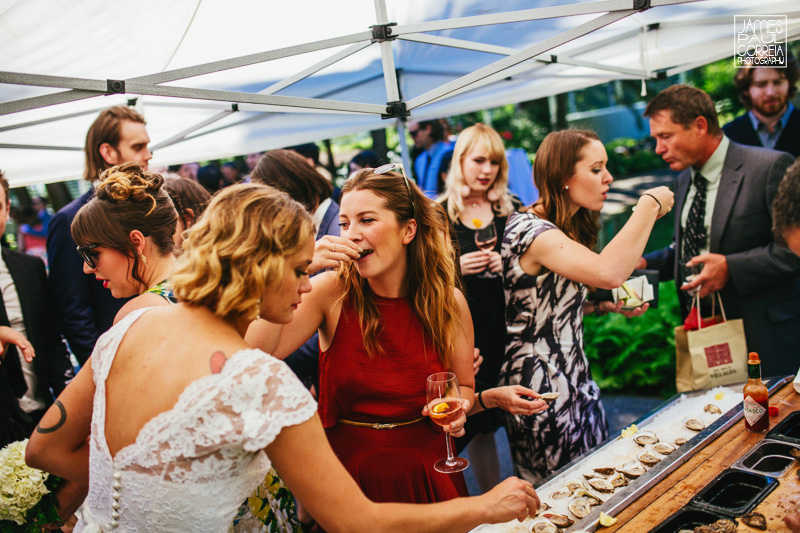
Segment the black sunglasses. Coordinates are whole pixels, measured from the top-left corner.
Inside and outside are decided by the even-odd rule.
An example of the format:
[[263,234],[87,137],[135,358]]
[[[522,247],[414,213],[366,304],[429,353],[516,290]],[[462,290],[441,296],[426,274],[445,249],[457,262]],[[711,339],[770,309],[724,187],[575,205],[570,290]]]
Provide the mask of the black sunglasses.
[[[373,174],[380,175],[399,169],[404,179],[404,182],[408,192],[410,201],[412,206],[413,218],[417,219],[417,211],[410,185],[409,180],[404,170],[404,166],[399,163],[392,163],[371,169]],[[355,172],[350,174],[349,179],[355,174]]]
[[78,246],[77,251],[80,256],[87,265],[92,269],[96,268],[95,258],[96,254],[92,250],[102,245],[96,243],[83,246]]
[[419,129],[411,130],[409,128],[409,135],[414,139],[419,132]]

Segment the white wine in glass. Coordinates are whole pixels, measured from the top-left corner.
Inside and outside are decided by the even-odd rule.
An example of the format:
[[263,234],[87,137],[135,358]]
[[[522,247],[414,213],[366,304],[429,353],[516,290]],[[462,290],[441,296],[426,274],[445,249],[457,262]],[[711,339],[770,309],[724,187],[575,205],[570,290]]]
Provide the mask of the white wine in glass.
[[[460,390],[456,376],[450,372],[441,372],[430,375],[427,379],[426,394],[428,413],[430,417],[436,424],[443,426],[452,422],[460,416],[462,411],[462,402]],[[434,465],[434,469],[439,472],[448,474],[463,471],[469,464],[468,460],[454,455],[450,436],[446,433],[447,458],[437,461]]]

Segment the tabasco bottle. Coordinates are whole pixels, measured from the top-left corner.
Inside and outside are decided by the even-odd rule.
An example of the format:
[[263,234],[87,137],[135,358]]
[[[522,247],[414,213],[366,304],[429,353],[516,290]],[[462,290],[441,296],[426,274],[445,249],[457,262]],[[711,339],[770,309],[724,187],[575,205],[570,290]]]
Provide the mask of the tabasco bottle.
[[763,433],[767,432],[769,426],[768,405],[768,392],[767,388],[761,381],[760,359],[756,352],[750,352],[748,359],[748,381],[743,390],[743,394],[744,400],[743,404],[745,421],[745,426],[748,431],[759,433]]

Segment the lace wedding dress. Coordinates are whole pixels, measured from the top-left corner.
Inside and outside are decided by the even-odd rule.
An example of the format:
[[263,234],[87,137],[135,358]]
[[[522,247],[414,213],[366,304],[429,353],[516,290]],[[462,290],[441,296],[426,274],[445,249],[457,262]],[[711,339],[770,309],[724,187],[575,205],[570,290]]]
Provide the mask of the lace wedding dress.
[[174,407],[155,416],[142,427],[134,443],[123,448],[112,458],[105,437],[106,403],[105,383],[119,345],[128,329],[147,309],[130,314],[99,339],[91,358],[96,388],[91,426],[89,492],[81,511],[82,517],[74,531],[87,533],[106,532],[228,531],[238,508],[264,478],[271,463],[263,450],[286,427],[304,422],[316,413],[316,402],[283,362],[254,349],[242,350],[232,355],[219,374],[211,374],[194,381],[183,391]]

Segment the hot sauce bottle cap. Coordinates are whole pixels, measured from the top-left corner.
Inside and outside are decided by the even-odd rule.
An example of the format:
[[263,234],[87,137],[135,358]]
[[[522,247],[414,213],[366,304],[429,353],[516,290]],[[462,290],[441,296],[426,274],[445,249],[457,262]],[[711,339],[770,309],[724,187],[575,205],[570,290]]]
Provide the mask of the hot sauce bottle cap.
[[774,417],[779,415],[779,410],[778,406],[774,405],[769,405],[768,409],[768,413],[770,417]]
[[760,361],[759,356],[757,352],[749,352],[748,359],[748,361],[757,362],[759,362]]

